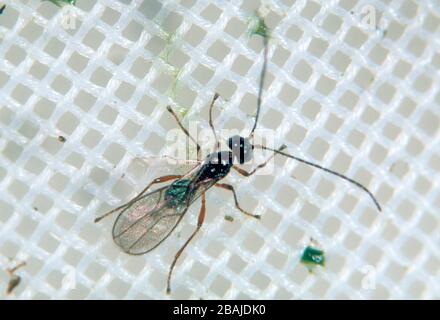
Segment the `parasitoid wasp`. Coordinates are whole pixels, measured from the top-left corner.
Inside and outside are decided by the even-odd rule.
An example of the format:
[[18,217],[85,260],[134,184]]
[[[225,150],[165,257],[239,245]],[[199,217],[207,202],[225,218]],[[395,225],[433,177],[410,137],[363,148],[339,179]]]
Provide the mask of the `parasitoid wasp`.
[[[168,175],[157,178],[151,182],[133,199],[95,219],[95,223],[112,213],[120,212],[113,226],[112,233],[115,243],[126,253],[133,255],[142,255],[152,250],[162,243],[174,230],[187,212],[189,207],[199,198],[201,198],[201,205],[196,228],[176,254],[170,266],[167,278],[167,294],[171,291],[171,279],[174,268],[181,254],[203,225],[206,212],[206,204],[205,193],[213,186],[229,190],[233,195],[236,207],[241,213],[259,220],[260,216],[249,213],[242,209],[233,186],[219,182],[228,175],[231,169],[248,178],[265,166],[275,155],[281,155],[321,170],[341,178],[347,181],[366,192],[370,197],[379,211],[381,211],[381,207],[372,193],[360,183],[344,175],[314,163],[282,151],[288,147],[283,145],[276,149],[270,148],[266,146],[252,143],[254,133],[258,123],[262,101],[262,97],[268,58],[268,43],[267,28],[261,19],[260,29],[255,33],[263,36],[264,50],[263,62],[260,77],[255,118],[253,126],[247,137],[236,135],[229,138],[227,144],[230,150],[224,151],[218,151],[220,144],[213,124],[212,113],[215,102],[220,95],[215,94],[209,107],[209,125],[213,133],[215,140],[213,151],[202,162],[200,159],[201,147],[184,126],[172,108],[168,105],[167,109],[175,119],[179,127],[196,146],[197,150],[197,160],[195,165],[190,171],[183,175]],[[249,172],[237,166],[252,161],[254,149],[267,150],[273,152],[270,157]],[[154,185],[166,182],[170,183],[153,191],[147,192]]]

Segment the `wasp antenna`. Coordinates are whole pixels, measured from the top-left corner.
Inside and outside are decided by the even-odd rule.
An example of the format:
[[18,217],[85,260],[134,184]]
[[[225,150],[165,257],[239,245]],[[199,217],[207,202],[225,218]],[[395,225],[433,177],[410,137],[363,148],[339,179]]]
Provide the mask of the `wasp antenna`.
[[255,117],[255,121],[253,126],[248,137],[249,138],[253,137],[253,135],[258,123],[262,101],[262,95],[266,76],[266,72],[268,59],[268,37],[269,39],[268,30],[263,19],[259,17],[259,28],[263,28],[264,32],[255,32],[263,37],[264,53],[263,59],[263,63],[260,75],[259,89],[257,99],[257,109]]
[[213,98],[209,107],[209,124],[213,133],[215,141],[214,151],[215,149],[216,151],[219,147],[219,144],[218,139],[215,128],[213,122],[213,117],[212,113],[215,101],[219,98],[219,94],[217,93],[215,93]]
[[279,154],[305,164],[316,168],[341,178],[347,181],[361,189],[367,193],[370,197],[380,213],[382,209],[379,203],[371,192],[364,186],[360,183],[344,175],[330,169],[324,167],[317,164],[295,156],[286,153],[281,151],[281,149],[273,149],[265,146],[259,145],[255,145],[255,147],[260,149],[273,151],[277,154]]

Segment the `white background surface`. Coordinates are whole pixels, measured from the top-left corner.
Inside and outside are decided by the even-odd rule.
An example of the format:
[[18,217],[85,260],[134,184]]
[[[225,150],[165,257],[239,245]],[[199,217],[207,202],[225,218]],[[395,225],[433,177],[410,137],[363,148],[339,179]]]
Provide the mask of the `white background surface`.
[[[197,238],[189,246],[174,273],[172,298],[267,298],[271,299],[324,298],[440,298],[439,193],[440,151],[439,127],[440,7],[437,1],[394,0],[382,1],[327,1],[279,0],[260,3],[256,1],[149,1],[77,0],[75,30],[64,30],[61,24],[65,12],[50,3],[35,0],[1,1],[8,6],[0,17],[0,262],[3,269],[14,264],[7,259],[28,262],[18,273],[23,281],[10,298],[165,298],[166,277],[172,258],[196,224],[199,204],[195,204],[177,230],[162,245],[146,255],[135,257],[122,253],[111,240],[113,217],[94,225],[93,218],[131,198],[152,179],[167,170],[159,166],[151,166],[135,159],[142,156],[164,154],[166,133],[177,126],[164,107],[170,103],[187,115],[185,121],[199,121],[201,128],[207,128],[207,106],[215,91],[221,94],[216,113],[216,127],[244,129],[251,127],[261,63],[261,39],[248,37],[247,22],[259,7],[272,31],[267,87],[260,127],[275,129],[279,140],[286,142],[291,153],[320,163],[362,182],[376,195],[384,210],[380,215],[365,194],[341,180],[299,164],[278,159],[274,175],[243,179],[233,173],[227,180],[235,186],[244,209],[263,215],[261,222],[245,218],[236,211],[230,193],[217,190],[209,191],[206,223]],[[312,236],[326,252],[327,266],[310,275],[298,259]],[[372,4],[381,24],[372,30],[362,23],[362,9]],[[8,276],[0,272],[0,295],[3,299]],[[224,221],[225,214],[234,216],[234,222]],[[57,140],[59,134],[67,138],[64,144]]]

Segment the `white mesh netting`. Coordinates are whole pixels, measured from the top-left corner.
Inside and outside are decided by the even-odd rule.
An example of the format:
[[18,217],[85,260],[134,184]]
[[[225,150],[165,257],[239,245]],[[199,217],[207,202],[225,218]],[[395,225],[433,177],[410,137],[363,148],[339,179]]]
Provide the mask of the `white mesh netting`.
[[[378,198],[384,210],[379,214],[367,195],[346,182],[290,160],[277,160],[274,175],[244,179],[233,173],[226,179],[235,186],[243,208],[263,216],[261,222],[246,218],[236,210],[230,193],[212,189],[207,195],[207,218],[201,232],[186,250],[174,273],[171,298],[288,298],[440,298],[439,204],[440,142],[439,136],[440,100],[440,3],[435,0],[341,0],[309,1],[303,0],[243,1],[77,0],[75,29],[65,29],[61,23],[67,13],[51,3],[38,0],[2,0],[6,7],[0,18],[0,263],[3,270],[24,259],[28,264],[16,272],[23,280],[9,298],[165,298],[166,277],[172,258],[194,228],[200,204],[194,205],[179,227],[162,245],[144,256],[130,256],[122,253],[110,238],[114,216],[94,225],[94,218],[133,196],[161,171],[135,158],[164,153],[166,132],[177,126],[164,107],[171,102],[186,113],[186,120],[199,121],[200,127],[207,128],[208,105],[215,91],[221,95],[216,112],[217,127],[242,129],[250,126],[255,107],[262,56],[261,38],[248,36],[248,21],[259,8],[272,32],[269,48],[268,80],[260,126],[277,130],[277,137],[289,146],[290,152],[339,171],[366,184]],[[312,274],[298,260],[312,237],[325,249],[327,265]],[[375,9],[376,25],[370,29],[363,19],[365,12]],[[0,272],[0,296],[4,299],[8,274]],[[232,222],[224,220],[225,213],[234,217]]]

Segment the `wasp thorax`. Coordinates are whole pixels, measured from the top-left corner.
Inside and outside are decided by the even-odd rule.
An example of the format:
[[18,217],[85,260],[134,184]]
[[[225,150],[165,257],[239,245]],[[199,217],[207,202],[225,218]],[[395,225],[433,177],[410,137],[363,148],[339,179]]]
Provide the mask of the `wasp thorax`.
[[232,153],[228,151],[222,151],[220,152],[212,153],[207,156],[207,162],[213,164],[217,164],[226,166],[230,164],[232,165]]
[[233,155],[235,159],[237,159],[240,164],[242,164],[251,160],[252,160],[253,156],[253,146],[250,142],[248,138],[244,138],[240,136],[236,135],[228,139],[228,145],[231,150]]

